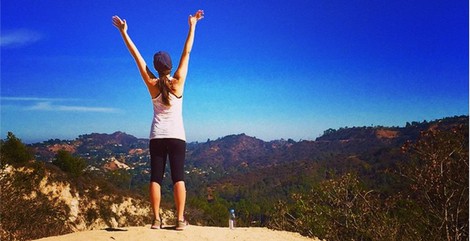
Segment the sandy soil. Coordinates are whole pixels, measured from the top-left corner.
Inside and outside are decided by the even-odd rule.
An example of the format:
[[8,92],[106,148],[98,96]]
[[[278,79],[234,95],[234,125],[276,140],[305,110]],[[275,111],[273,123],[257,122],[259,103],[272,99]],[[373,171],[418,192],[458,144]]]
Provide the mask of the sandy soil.
[[282,231],[275,231],[264,228],[238,228],[231,230],[228,228],[212,227],[190,226],[185,231],[177,231],[172,227],[164,227],[164,229],[156,230],[151,230],[149,225],[144,227],[130,227],[114,229],[95,230],[75,233],[59,236],[45,238],[37,240],[44,241],[83,241],[87,240],[100,241],[149,241],[153,240],[192,241],[212,241],[227,240],[250,241],[260,240],[279,241],[318,241],[318,239],[311,239],[300,235],[300,234]]

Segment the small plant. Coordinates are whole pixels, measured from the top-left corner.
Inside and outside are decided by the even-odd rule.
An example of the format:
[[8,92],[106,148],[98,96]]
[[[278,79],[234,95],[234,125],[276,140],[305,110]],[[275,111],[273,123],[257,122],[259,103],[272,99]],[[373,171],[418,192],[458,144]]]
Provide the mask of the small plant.
[[0,154],[1,160],[0,160],[2,167],[6,164],[23,164],[33,159],[33,155],[30,149],[23,144],[20,139],[15,136],[12,132],[8,132],[6,140],[0,140]]
[[59,150],[53,162],[53,164],[57,166],[62,170],[65,172],[70,173],[72,176],[77,177],[82,175],[84,171],[84,170],[87,166],[87,164],[84,160],[80,158],[74,157],[70,154],[70,152],[63,150]]

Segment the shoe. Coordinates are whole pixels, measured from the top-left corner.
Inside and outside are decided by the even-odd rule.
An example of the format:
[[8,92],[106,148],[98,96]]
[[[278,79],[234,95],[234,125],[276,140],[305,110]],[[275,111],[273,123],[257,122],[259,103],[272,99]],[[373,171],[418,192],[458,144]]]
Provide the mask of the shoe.
[[160,220],[154,219],[152,222],[151,229],[161,229],[162,227],[162,222],[160,218]]
[[186,219],[184,220],[178,220],[176,226],[176,230],[181,231],[188,227],[189,225],[188,221]]

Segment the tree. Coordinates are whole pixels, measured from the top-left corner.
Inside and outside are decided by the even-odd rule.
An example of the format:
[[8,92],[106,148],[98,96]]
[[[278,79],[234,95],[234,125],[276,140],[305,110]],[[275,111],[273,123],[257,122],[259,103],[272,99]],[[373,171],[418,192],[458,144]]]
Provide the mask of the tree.
[[131,182],[132,178],[131,174],[127,171],[123,169],[120,169],[116,170],[107,172],[106,177],[106,179],[112,183],[117,187],[123,189],[130,189]]
[[59,150],[57,154],[56,153],[56,157],[53,161],[53,164],[57,166],[62,170],[65,172],[70,173],[71,175],[76,177],[82,175],[84,170],[87,166],[87,163],[83,159],[75,157],[72,156],[70,152],[63,150]]
[[1,160],[2,165],[6,164],[25,163],[33,159],[33,155],[30,149],[25,145],[11,132],[8,132],[6,140],[0,142],[0,146]]
[[332,128],[328,128],[330,129],[325,130],[323,134],[323,136],[326,136],[332,134],[336,132],[336,130]]
[[292,194],[291,204],[281,201],[275,206],[275,214],[271,216],[271,220],[268,226],[275,229],[294,231],[310,237],[315,236],[329,240],[395,240],[400,239],[398,232],[400,228],[400,223],[393,215],[390,208],[380,199],[380,194],[374,191],[366,189],[356,175],[348,173],[339,177],[324,181],[307,193],[296,193]]
[[468,123],[460,125],[449,130],[432,129],[423,133],[419,141],[413,144],[409,143],[404,146],[404,150],[411,154],[411,159],[409,165],[405,166],[402,171],[404,176],[409,179],[411,187],[411,192],[418,205],[425,211],[418,213],[418,217],[424,225],[426,235],[431,237],[435,240],[468,240],[469,198],[469,174]]

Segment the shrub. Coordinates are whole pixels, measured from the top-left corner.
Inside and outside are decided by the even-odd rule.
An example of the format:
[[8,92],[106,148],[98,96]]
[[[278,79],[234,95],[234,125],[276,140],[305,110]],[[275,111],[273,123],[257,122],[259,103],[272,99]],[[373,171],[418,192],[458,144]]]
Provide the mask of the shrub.
[[2,166],[6,164],[13,164],[17,163],[20,164],[25,163],[33,159],[33,155],[30,149],[23,144],[20,139],[15,136],[12,132],[8,132],[7,137],[5,141],[0,141],[0,154]]
[[117,187],[121,189],[130,189],[131,181],[132,177],[130,173],[126,170],[122,169],[117,169],[119,170],[109,171],[106,174],[106,179]]
[[70,154],[70,152],[63,150],[59,150],[57,154],[55,159],[53,160],[53,164],[57,166],[62,170],[65,172],[70,173],[72,176],[77,177],[82,175],[87,165],[86,161],[80,158],[74,157]]
[[325,181],[307,193],[296,193],[292,195],[290,204],[280,201],[275,207],[275,211],[268,225],[271,228],[299,232],[303,235],[311,237],[315,236],[329,240],[396,240],[398,234],[399,224],[396,218],[391,215],[390,209],[382,203],[378,194],[371,190],[367,190],[355,175],[349,173],[337,178]]
[[415,229],[422,232],[423,236],[432,237],[428,240],[468,240],[469,198],[469,173],[468,124],[454,127],[449,130],[432,129],[423,133],[419,141],[404,146],[404,150],[411,155],[411,161],[402,167],[402,173],[410,182],[410,195],[417,204],[424,212],[414,212],[415,223],[420,223],[420,226],[415,226]]

